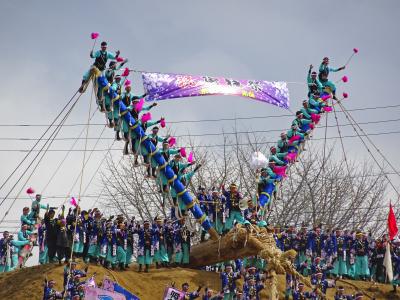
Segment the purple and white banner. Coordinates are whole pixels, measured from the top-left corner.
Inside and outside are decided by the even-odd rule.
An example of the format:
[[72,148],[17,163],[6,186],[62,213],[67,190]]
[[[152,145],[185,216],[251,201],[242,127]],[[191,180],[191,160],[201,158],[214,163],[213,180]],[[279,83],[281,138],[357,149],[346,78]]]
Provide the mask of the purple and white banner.
[[220,77],[183,75],[160,73],[142,73],[144,89],[148,96],[146,97],[147,101],[162,100],[166,99],[187,97],[211,95],[235,95],[253,99],[288,109],[289,107],[289,92],[286,82],[273,82],[254,80],[238,80]]

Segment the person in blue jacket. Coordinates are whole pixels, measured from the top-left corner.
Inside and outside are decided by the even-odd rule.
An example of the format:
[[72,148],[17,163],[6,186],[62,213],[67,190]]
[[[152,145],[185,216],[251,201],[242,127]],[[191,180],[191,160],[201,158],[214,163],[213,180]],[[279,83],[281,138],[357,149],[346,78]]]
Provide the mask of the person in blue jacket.
[[48,300],[63,299],[64,297],[64,291],[62,292],[57,291],[54,289],[56,282],[53,280],[46,281],[48,280],[46,279],[45,278],[44,287],[43,300]]
[[225,272],[220,273],[221,281],[221,285],[224,292],[224,300],[233,300],[236,294],[237,289],[237,285],[236,281],[240,279],[241,277],[240,272],[233,272],[232,265],[226,265],[225,268]]

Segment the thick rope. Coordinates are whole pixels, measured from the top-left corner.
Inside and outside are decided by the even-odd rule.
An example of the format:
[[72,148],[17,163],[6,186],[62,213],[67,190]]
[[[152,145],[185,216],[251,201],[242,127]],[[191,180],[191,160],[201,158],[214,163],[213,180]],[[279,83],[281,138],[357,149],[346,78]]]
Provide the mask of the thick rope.
[[[2,184],[0,187],[0,191],[15,173],[32,152],[34,149],[44,137],[50,129],[72,101],[75,97],[77,95],[78,91],[76,91],[75,94],[74,94],[63,108],[61,111],[52,122],[41,136],[32,147],[26,155],[12,172]],[[1,206],[3,202],[0,205]]]
[[[91,116],[90,117],[93,99],[94,85],[92,87],[91,95],[89,103],[89,109],[87,123],[86,131],[84,152],[82,162],[81,176],[78,200],[76,211],[75,221],[73,234],[72,239],[71,251],[69,265],[69,270],[71,270],[72,261],[73,257],[73,250],[75,242],[75,238],[78,220],[78,218],[80,214],[80,206],[83,178],[84,174],[84,170],[86,162],[86,154],[89,128]],[[68,289],[68,286],[70,278],[70,274],[68,274],[66,287],[67,286]],[[92,75],[92,79],[95,80],[97,78]]]
[[[2,223],[9,212],[24,189],[27,183],[33,175],[38,167],[45,156],[48,150],[54,141],[55,137],[57,136],[68,117],[77,103],[80,97],[81,96],[79,96],[72,105],[67,113],[63,118],[60,124],[58,124],[56,128],[53,132],[50,137],[44,144],[38,153],[34,158],[27,168],[23,173],[10,191],[5,197],[0,205],[5,201],[12,191],[23,177],[29,169],[33,164],[38,156],[42,153],[42,155],[31,173],[28,178],[24,183],[22,187],[7,210],[3,217],[0,221],[0,225]],[[46,147],[47,145],[47,147],[43,153],[43,149]]]
[[365,136],[367,139],[384,160],[385,160],[395,173],[400,176],[400,174],[395,168],[390,161],[390,160],[387,159],[380,150],[373,142],[366,133],[361,127],[355,120],[349,112],[344,106],[342,102],[341,105],[341,106],[345,113],[347,113],[347,114],[354,123]]
[[361,135],[359,133],[347,114],[346,110],[345,110],[340,101],[337,101],[337,102],[341,108],[344,113],[347,120],[351,123],[352,127],[356,134],[359,138],[367,150],[369,154],[373,159],[376,164],[379,168],[382,173],[386,178],[393,189],[396,193],[398,197],[399,198],[400,198],[400,194],[396,187],[395,187],[393,183],[384,171],[383,167],[381,166],[375,157],[372,153],[368,146],[365,142]]
[[[85,126],[77,137],[68,151],[53,173],[44,187],[41,192],[43,194],[45,194],[45,192],[52,181],[56,175],[60,170],[65,161],[68,157],[74,148],[77,143],[84,132],[86,128],[86,126]],[[93,118],[96,112],[97,111],[94,111],[91,117],[91,119]]]

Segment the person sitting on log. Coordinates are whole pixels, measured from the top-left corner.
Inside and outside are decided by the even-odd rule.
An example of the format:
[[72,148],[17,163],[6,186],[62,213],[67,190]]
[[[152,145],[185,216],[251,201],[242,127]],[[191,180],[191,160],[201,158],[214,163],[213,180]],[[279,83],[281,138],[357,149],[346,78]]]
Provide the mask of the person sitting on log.
[[[150,163],[149,158],[148,152],[146,148],[142,142],[143,142],[143,140],[141,141],[137,138],[134,131],[132,129],[131,134],[132,143],[134,142],[133,150],[135,157],[135,165],[139,164],[138,163],[137,158],[139,154],[143,156],[143,160],[146,166]],[[137,121],[142,128],[145,133],[149,128],[158,124],[162,121],[163,117],[162,117],[158,120],[151,120],[151,116],[149,112],[147,115],[145,114],[139,119]]]
[[[138,149],[139,143],[135,132],[129,128],[133,125],[127,123],[123,117],[123,121],[122,126],[122,130],[124,133],[125,144],[124,151],[124,155],[127,155],[128,153],[129,137],[131,142],[131,149],[134,156],[134,161],[135,165],[138,165],[138,154],[139,156]],[[136,96],[132,96],[131,101],[131,105],[127,106],[127,110],[130,111],[131,116],[137,121],[140,121],[141,117],[144,112],[148,111],[157,105],[157,102],[150,105],[146,106],[139,105],[140,101],[137,100],[143,98],[147,94],[143,94],[140,98]],[[128,89],[130,93],[130,86]]]
[[311,119],[307,119],[303,117],[303,113],[301,111],[297,111],[296,113],[296,117],[292,122],[292,126],[296,124],[298,128],[303,134],[307,135],[312,128],[310,126],[311,123],[312,125],[312,121]]
[[317,76],[317,72],[313,71],[312,72],[313,66],[314,65],[310,65],[307,77],[307,82],[309,91],[308,92],[308,97],[310,97],[310,95],[317,91],[322,92],[323,86],[321,82],[319,80]]
[[108,59],[110,59],[114,60],[118,58],[120,53],[119,49],[114,53],[107,51],[107,42],[103,41],[101,44],[101,49],[93,53],[93,51],[90,52],[90,57],[95,59],[94,63],[91,67],[83,76],[83,78],[78,92],[83,93],[86,84],[90,77],[90,74],[93,67],[96,67],[100,72],[104,73]]
[[269,161],[273,161],[278,165],[283,166],[287,164],[284,160],[285,156],[289,153],[285,152],[277,152],[277,151],[276,147],[272,146],[271,148],[270,146],[270,152]]
[[321,99],[321,95],[318,91],[316,92],[315,92],[309,97],[308,104],[310,108],[315,110],[319,113],[321,112],[323,107],[327,106],[326,102]]
[[232,183],[229,188],[229,191],[226,191],[224,185],[222,185],[223,196],[224,195],[226,199],[226,212],[227,218],[225,224],[224,232],[226,233],[232,228],[235,221],[240,223],[243,224],[245,220],[239,207],[239,203],[243,198],[242,194],[238,191],[238,186],[234,183]]
[[277,147],[278,153],[287,153],[288,151],[288,141],[286,132],[282,132],[280,136],[280,140],[277,143]]
[[298,146],[302,145],[305,137],[305,135],[301,132],[296,124],[293,124],[289,130],[287,132],[287,138],[289,139],[288,142],[289,146],[293,146],[298,150],[301,148]]
[[[164,138],[158,136],[159,128],[158,126],[154,126],[153,128],[152,126],[152,131],[148,136],[148,137],[156,149],[158,145],[161,141],[161,143],[168,139],[168,136]],[[156,170],[158,165],[157,165],[156,161],[152,158],[150,158],[150,162],[146,169],[147,173],[147,177],[155,179],[156,177]]]
[[[175,155],[179,153],[180,151],[179,149],[171,148],[170,147],[169,141],[165,138],[162,143],[162,147],[159,151],[163,157],[166,162],[169,163],[171,155]],[[158,183],[160,186],[160,192],[164,193],[164,194],[168,193],[169,189],[168,180],[164,174],[164,172],[159,171],[159,176],[157,177],[158,181]],[[155,163],[152,158],[151,162],[153,166]]]
[[[115,138],[117,141],[121,140],[119,133],[121,129],[120,116],[120,107],[118,99],[111,99],[112,111],[108,112],[108,118],[113,121],[112,122],[115,134]],[[110,88],[116,92],[119,97],[120,97],[121,93],[122,86],[121,77],[120,75],[117,75]]]
[[300,110],[300,111],[303,115],[303,119],[304,118],[308,120],[312,120],[312,116],[313,114],[318,115],[318,110],[314,109],[311,108],[308,101],[306,100],[303,101],[303,106]]
[[333,95],[333,99],[337,100],[335,93],[336,93],[336,87],[334,83],[328,80],[329,72],[335,72],[340,71],[345,69],[345,65],[339,68],[335,68],[329,67],[329,59],[328,57],[324,57],[322,62],[319,68],[319,72],[318,76],[320,81],[324,87],[328,87],[331,91]]
[[225,266],[225,272],[221,273],[220,278],[221,276],[221,285],[224,292],[224,300],[231,300],[235,299],[237,289],[237,285],[236,281],[240,279],[241,277],[240,272],[233,272],[232,265],[229,264]]

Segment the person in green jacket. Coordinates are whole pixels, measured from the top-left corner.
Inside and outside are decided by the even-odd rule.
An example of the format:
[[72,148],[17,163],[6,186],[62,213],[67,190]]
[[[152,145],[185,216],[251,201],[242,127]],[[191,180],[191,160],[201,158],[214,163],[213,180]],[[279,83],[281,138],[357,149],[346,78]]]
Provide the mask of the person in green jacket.
[[33,218],[33,215],[30,211],[29,207],[24,207],[23,210],[23,214],[20,219],[21,220],[21,224],[24,225],[24,224],[28,225],[29,230],[33,231],[35,226],[36,222]]
[[270,152],[269,161],[273,161],[278,165],[283,166],[287,164],[283,159],[289,153],[285,152],[281,152],[277,153],[277,151],[276,147],[272,146],[271,148],[270,146]]
[[334,83],[328,80],[329,72],[337,72],[345,69],[345,65],[339,68],[335,68],[329,67],[329,59],[328,57],[324,57],[319,69],[319,74],[318,76],[320,81],[324,87],[328,87],[332,93],[333,95],[333,99],[337,100],[335,93],[336,93],[336,87]]
[[317,76],[317,72],[313,71],[312,73],[311,71],[313,67],[313,65],[310,65],[310,66],[307,77],[307,81],[308,89],[309,89],[308,96],[309,96],[315,92],[317,91],[322,92],[323,88],[323,86]]
[[[142,154],[144,161],[145,165],[149,163],[148,155],[148,152],[146,148],[142,143],[143,139],[141,142],[137,137],[136,139],[136,134],[134,130],[131,130],[131,136],[132,148],[134,155],[134,164],[138,166],[138,156]],[[145,133],[148,128],[149,128],[160,123],[162,118],[159,120],[149,120],[143,123],[142,120],[137,120],[138,126],[141,126]]]
[[316,109],[312,109],[309,104],[307,100],[304,100],[303,102],[303,106],[300,110],[303,115],[303,117],[309,120],[311,120],[311,114],[318,114],[318,111]]
[[117,75],[114,82],[112,83],[111,88],[112,89],[117,92],[117,96],[113,99],[111,99],[111,104],[112,110],[107,113],[110,124],[113,124],[113,126],[115,133],[115,137],[116,141],[121,139],[119,135],[121,125],[120,122],[120,108],[119,101],[118,101],[121,96],[121,90],[122,86],[121,77],[120,75]]
[[[159,151],[164,158],[167,163],[171,162],[170,161],[170,156],[175,155],[179,154],[179,159],[181,159],[181,157],[179,153],[179,149],[171,148],[170,148],[168,140],[164,140],[162,144],[162,149],[159,149]],[[161,186],[162,186],[162,190],[164,193],[168,193],[168,181],[166,177],[163,172],[159,171],[158,181]],[[152,160],[152,165],[153,163],[153,158]]]
[[319,97],[321,97],[319,92],[316,92],[310,96],[308,103],[311,108],[317,110],[319,113],[323,107],[328,105]]
[[[152,126],[152,133],[149,134],[148,137],[156,149],[159,143],[165,142],[163,141],[169,138],[167,137],[163,138],[158,135],[159,129],[159,127],[158,126],[154,126],[153,128]],[[153,158],[153,156],[151,156],[149,165],[147,167],[147,177],[150,178],[156,178],[156,169],[158,165],[156,161]]]
[[40,203],[41,199],[41,195],[40,194],[36,194],[35,199],[36,200],[32,201],[31,210],[32,220],[34,220],[36,224],[37,222],[37,218],[38,218],[40,213],[40,209],[48,209],[49,207],[48,203],[47,205]]

